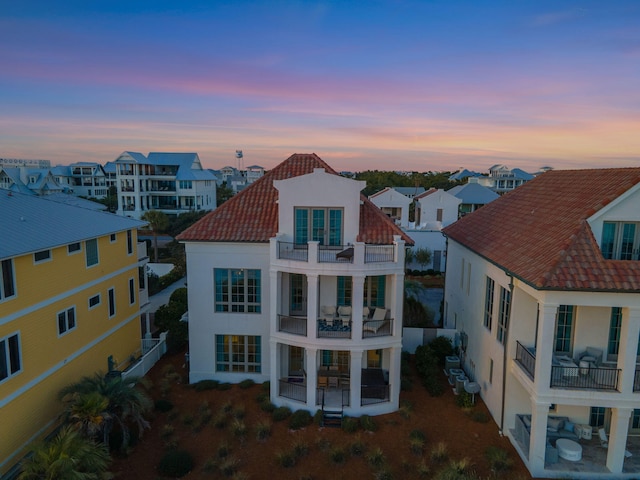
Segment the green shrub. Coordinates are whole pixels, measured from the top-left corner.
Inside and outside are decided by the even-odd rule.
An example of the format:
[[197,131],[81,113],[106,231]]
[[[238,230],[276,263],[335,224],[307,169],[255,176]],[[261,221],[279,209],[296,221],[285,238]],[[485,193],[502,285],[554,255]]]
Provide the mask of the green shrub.
[[420,439],[418,440],[426,441],[426,436],[424,432],[418,429],[415,429],[410,432],[409,437],[411,439]]
[[273,411],[272,416],[274,421],[282,421],[290,417],[292,413],[290,408],[286,407],[278,407]]
[[366,450],[366,446],[365,445],[359,437],[357,439],[352,442],[349,449],[352,456],[359,456],[363,455]]
[[239,388],[243,389],[247,389],[250,388],[255,385],[255,381],[251,379],[245,379],[238,384]]
[[295,441],[292,445],[292,450],[297,459],[307,455],[309,452],[309,448],[308,444],[304,441],[299,439]]
[[314,415],[313,420],[315,424],[319,426],[322,425],[323,419],[323,414],[322,410],[317,410]]
[[426,478],[426,477],[431,474],[429,466],[422,460],[416,467],[416,471],[419,477],[422,478]]
[[276,406],[272,403],[270,401],[266,401],[260,405],[260,407],[263,411],[267,413],[271,413],[275,412],[276,408]]
[[420,438],[411,438],[409,443],[411,452],[415,454],[416,455],[422,455],[425,445],[425,440]]
[[371,417],[367,415],[362,415],[359,419],[360,424],[365,431],[373,432],[377,431],[378,427],[374,419]]
[[276,454],[276,459],[278,464],[284,468],[290,468],[296,465],[297,459],[293,451],[281,451]]
[[214,458],[208,458],[203,465],[202,470],[205,473],[211,474],[215,472],[218,468],[218,464],[216,459]]
[[472,395],[466,392],[460,392],[456,397],[456,403],[459,407],[464,408],[472,408],[474,405],[472,399]]
[[374,479],[377,480],[391,480],[393,479],[393,475],[391,471],[387,468],[378,471],[374,473]]
[[289,428],[293,430],[297,430],[305,427],[309,425],[314,421],[309,411],[303,410],[296,410],[291,416],[289,420]]
[[456,461],[452,461],[436,474],[433,480],[479,480],[479,478],[473,471],[471,461],[467,458]]
[[431,461],[435,463],[443,463],[448,459],[449,455],[448,448],[445,442],[440,442],[435,445],[431,451],[430,456]]
[[233,417],[237,419],[242,419],[245,417],[246,413],[246,409],[244,405],[238,405],[233,411]]
[[400,405],[399,412],[400,416],[401,416],[406,419],[410,418],[413,408],[412,404],[409,401],[403,400]]
[[228,416],[224,411],[220,411],[216,415],[213,420],[213,424],[216,428],[220,429],[224,429],[227,426],[228,422]]
[[221,410],[225,413],[230,413],[233,409],[233,405],[231,401],[227,401],[221,406]]
[[217,451],[217,455],[219,459],[225,458],[228,456],[231,450],[227,442],[226,441],[222,441],[218,446]]
[[272,423],[265,421],[261,421],[256,425],[255,429],[256,435],[256,439],[260,441],[266,440],[271,434]]
[[240,460],[234,457],[230,456],[220,462],[219,470],[222,474],[228,477],[232,476],[237,470],[240,464]]
[[436,397],[441,396],[444,392],[444,388],[440,379],[436,375],[432,375],[427,377],[423,378],[422,382],[424,386],[431,396]]
[[176,478],[182,477],[191,471],[194,463],[191,455],[189,452],[182,450],[172,450],[165,454],[160,461],[158,468],[159,473],[165,476]]
[[225,391],[230,389],[232,388],[232,384],[227,382],[223,383],[219,383],[217,387],[217,389],[221,391]]
[[359,429],[360,425],[359,420],[356,418],[345,416],[344,415],[342,422],[342,430],[348,433],[354,433]]
[[231,430],[233,434],[237,437],[245,437],[247,433],[247,428],[246,424],[242,421],[236,418],[237,419],[234,419],[231,426]]
[[485,452],[485,456],[492,470],[497,473],[501,473],[506,471],[510,469],[513,465],[513,459],[509,455],[507,451],[501,448],[493,446],[489,446]]
[[166,440],[171,438],[175,431],[175,428],[170,424],[166,424],[162,427],[160,435],[162,439]]
[[345,462],[347,458],[347,453],[344,447],[338,446],[333,446],[329,452],[329,456],[332,462],[336,464],[341,464]]
[[270,391],[270,381],[264,381],[261,386],[263,391],[266,391],[268,394]]
[[379,446],[370,451],[366,458],[368,462],[372,467],[377,468],[381,467],[386,461],[383,451]]
[[196,391],[203,391],[208,390],[217,389],[220,382],[217,380],[213,380],[209,379],[207,380],[202,380],[194,384],[193,387]]
[[451,356],[454,352],[453,346],[450,338],[442,336],[438,336],[428,344],[431,349],[434,353],[440,366],[444,366],[446,358],[446,356]]
[[269,401],[269,394],[266,392],[260,391],[256,396],[256,400],[259,405],[267,401]]
[[172,402],[166,399],[163,398],[157,399],[154,404],[154,409],[160,412],[167,412],[173,409],[174,406]]

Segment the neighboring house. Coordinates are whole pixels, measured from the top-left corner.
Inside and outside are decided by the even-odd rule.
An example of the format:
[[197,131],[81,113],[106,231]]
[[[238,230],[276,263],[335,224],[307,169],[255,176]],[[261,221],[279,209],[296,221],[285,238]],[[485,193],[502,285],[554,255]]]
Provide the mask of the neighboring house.
[[190,382],[211,379],[234,383],[250,378],[258,382],[270,380],[272,401],[275,405],[312,411],[326,407],[352,415],[388,413],[397,410],[399,405],[404,279],[404,248],[413,241],[361,193],[365,182],[343,178],[315,154],[295,154],[176,237],[186,246],[189,298]]
[[54,193],[71,193],[71,189],[57,181],[50,168],[35,168],[24,166],[18,167],[0,167],[0,188],[7,190],[41,196],[48,195]]
[[[640,441],[640,369],[638,365],[640,322],[640,168],[549,171],[444,229],[448,239],[448,264],[445,292],[445,326],[460,331],[462,363],[467,374],[482,386],[481,395],[501,431],[510,439],[534,477],[573,478],[639,478]],[[581,450],[593,449],[588,462],[556,462],[560,447],[556,442],[557,437],[598,436],[598,428],[604,428],[609,440],[605,451],[598,442],[582,441]],[[626,450],[634,456],[627,459]]]
[[210,171],[203,169],[197,153],[165,153],[151,152],[148,156],[135,152],[124,152],[115,160],[117,181],[118,208],[117,214],[140,219],[145,211],[156,210],[173,215],[199,210],[213,210],[216,206],[216,178]]
[[33,195],[0,191],[0,221],[2,228],[0,247],[0,415],[2,432],[0,444],[0,475],[6,473],[22,456],[31,442],[51,432],[57,424],[62,405],[56,396],[62,388],[96,372],[107,372],[110,358],[120,370],[140,355],[141,346],[140,324],[141,306],[147,303],[146,282],[140,285],[139,278],[145,276],[146,249],[136,241],[137,230],[143,222],[63,204]]
[[412,199],[400,193],[395,188],[387,187],[382,190],[370,196],[369,199],[400,227],[406,229],[409,225],[409,208],[412,202]]
[[253,183],[264,175],[264,167],[257,165],[254,165],[246,167],[245,174],[248,185],[249,184]]
[[92,162],[79,162],[70,164],[69,167],[71,178],[71,184],[75,195],[87,197],[99,198],[105,198],[108,193],[106,175],[103,168],[100,164]]
[[503,194],[516,188],[522,185],[526,182],[534,178],[534,175],[528,173],[518,168],[510,169],[506,166],[501,164],[493,165],[489,170],[489,176],[473,176],[468,179],[468,183],[477,183],[490,189],[499,194]]
[[107,190],[112,187],[117,187],[117,170],[115,162],[106,162],[103,167],[103,171],[105,175],[105,182]]
[[459,218],[476,210],[500,197],[499,195],[490,189],[477,183],[467,183],[467,184],[455,186],[446,192],[460,199],[461,201],[459,208]]
[[449,176],[449,180],[453,182],[458,181],[464,181],[471,177],[479,177],[483,174],[473,171],[471,171],[465,168],[462,168],[453,174]]
[[[424,187],[393,187],[394,190],[403,195],[411,199],[425,192],[425,191]],[[410,175],[411,173],[412,172],[407,173]]]

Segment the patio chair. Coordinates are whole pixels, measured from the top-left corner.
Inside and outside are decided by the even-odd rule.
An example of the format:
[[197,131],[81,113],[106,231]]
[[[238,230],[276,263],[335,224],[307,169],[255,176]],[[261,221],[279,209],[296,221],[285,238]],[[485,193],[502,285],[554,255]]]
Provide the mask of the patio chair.
[[338,314],[344,326],[348,326],[349,323],[351,319],[352,306],[339,306],[338,309]]
[[[602,447],[604,448],[608,448],[608,440],[607,435],[604,428],[599,428],[598,431],[600,442]],[[632,456],[632,455],[631,451],[625,450],[625,458],[628,458]]]
[[322,316],[328,326],[333,326],[333,323],[336,316],[336,307],[334,306],[322,306],[321,309]]
[[594,365],[594,366],[598,366],[601,364],[603,356],[603,350],[599,348],[588,346],[585,351],[579,353],[576,363],[580,364],[579,363],[580,361],[584,361]]
[[373,315],[371,319],[373,321],[380,321],[385,320],[386,314],[387,313],[386,309],[382,308],[375,308]]

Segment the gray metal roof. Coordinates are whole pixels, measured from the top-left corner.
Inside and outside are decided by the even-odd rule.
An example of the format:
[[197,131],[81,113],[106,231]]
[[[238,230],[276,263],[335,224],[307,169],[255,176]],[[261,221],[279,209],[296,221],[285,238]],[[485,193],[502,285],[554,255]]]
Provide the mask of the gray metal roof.
[[447,191],[449,193],[462,200],[462,203],[467,204],[486,204],[500,197],[498,194],[488,188],[476,183],[471,183],[454,187]]
[[0,190],[0,246],[0,259],[8,258],[82,241],[130,229],[136,229],[147,223],[109,213],[92,210],[48,200],[44,197],[28,195]]

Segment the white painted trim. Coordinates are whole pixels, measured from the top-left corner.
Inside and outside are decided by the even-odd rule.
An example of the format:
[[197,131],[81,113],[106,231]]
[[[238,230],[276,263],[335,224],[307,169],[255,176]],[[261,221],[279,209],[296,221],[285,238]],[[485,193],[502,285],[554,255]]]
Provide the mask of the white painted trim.
[[[105,281],[118,276],[130,270],[139,268],[135,263],[104,276],[55,296],[8,315],[0,319],[0,326],[4,325],[21,317],[32,313],[40,309],[48,306],[78,293],[94,287],[99,284]],[[8,298],[14,299],[17,295]]]
[[138,310],[135,314],[124,320],[110,329],[63,360],[54,365],[21,387],[2,399],[0,399],[0,407],[1,409],[48,377],[60,370],[68,363],[76,359],[80,356],[88,351],[127,324],[138,319],[141,313]]

